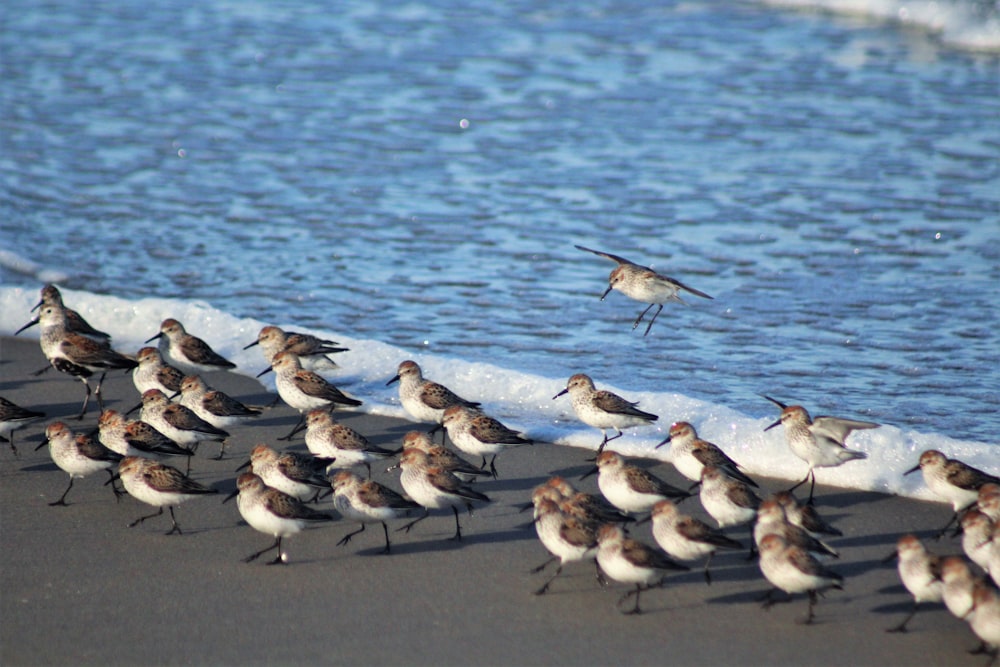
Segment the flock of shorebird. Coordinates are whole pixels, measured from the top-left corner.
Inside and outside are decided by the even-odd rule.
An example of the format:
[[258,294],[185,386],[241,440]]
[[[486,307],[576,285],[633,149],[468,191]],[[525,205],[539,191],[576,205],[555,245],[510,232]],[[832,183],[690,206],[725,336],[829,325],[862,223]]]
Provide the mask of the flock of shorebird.
[[[650,424],[659,418],[617,394],[596,388],[590,376],[576,373],[552,399],[568,394],[577,418],[602,432],[594,465],[600,496],[577,491],[563,477],[553,477],[533,490],[529,504],[538,538],[551,555],[534,573],[558,560],[557,570],[535,593],[544,594],[568,563],[593,560],[602,585],[608,578],[633,586],[617,602],[635,601],[624,613],[640,613],[640,593],[659,585],[668,571],[690,569],[683,563],[703,559],[705,582],[711,583],[709,564],[716,550],[745,548],[723,529],[749,526],[749,550],[772,587],[762,605],[770,608],[777,590],[809,597],[805,623],[811,623],[819,594],[840,586],[843,578],[823,562],[840,554],[823,540],[842,533],[821,518],[814,507],[815,470],[867,457],[845,445],[852,431],[879,427],[876,423],[827,416],[811,418],[806,409],[763,396],[781,409],[780,419],[767,428],[783,425],[789,449],[807,464],[808,474],[791,489],[761,498],[758,485],[719,446],[699,438],[691,423],[675,422],[658,448],[669,444],[671,464],[694,485],[688,490],[675,487],[605,447],[629,428]],[[406,532],[436,509],[452,509],[456,539],[462,539],[459,508],[491,500],[470,484],[476,477],[497,477],[496,459],[504,450],[533,443],[446,387],[423,377],[419,364],[404,360],[387,384],[399,383],[399,402],[414,420],[435,425],[430,432],[408,432],[399,450],[382,448],[333,418],[334,407],[359,407],[362,401],[341,391],[320,374],[338,368],[330,355],[346,350],[332,342],[266,325],[247,347],[260,345],[272,372],[279,398],[300,413],[300,420],[282,440],[290,440],[303,430],[308,454],[255,446],[233,492],[240,514],[251,527],[276,539],[273,544],[245,558],[247,563],[274,549],[273,563],[288,562],[281,541],[311,524],[336,518],[307,504],[332,493],[336,512],[361,526],[339,540],[343,545],[370,523],[382,524],[386,554],[391,548],[387,523],[421,513],[398,529]],[[41,348],[51,366],[81,380],[87,390],[78,420],[83,418],[93,395],[102,409],[93,434],[76,433],[61,421],[50,422],[44,432],[53,462],[70,476],[69,485],[54,505],[64,505],[75,480],[105,469],[116,497],[125,492],[159,510],[134,520],[132,527],[169,509],[172,533],[181,533],[173,507],[194,497],[219,492],[190,478],[190,458],[202,441],[219,442],[221,459],[231,427],[259,416],[263,411],[210,388],[199,374],[236,367],[171,318],[134,357],[113,351],[108,335],[91,327],[78,313],[66,307],[56,286],[43,287],[37,316],[16,332],[39,324]],[[954,514],[939,536],[957,520],[967,558],[932,556],[914,535],[903,536],[896,547],[900,579],[913,597],[912,613],[891,631],[903,631],[922,602],[942,601],[955,616],[966,620],[994,661],[1000,640],[1000,479],[933,450],[924,452],[911,472],[920,470],[929,489],[953,506]],[[633,323],[634,330],[655,305],[645,336],[666,302],[677,301],[682,290],[710,300],[711,296],[618,256],[576,246],[616,262],[602,299],[613,289],[648,305]],[[142,397],[137,421],[104,406],[100,388],[106,371],[126,369]],[[0,434],[14,450],[13,431],[46,415],[0,398]],[[371,463],[398,458],[402,494],[371,479]],[[677,505],[696,489],[702,506],[718,527],[681,513]],[[625,526],[637,519],[650,522],[657,548],[629,536]],[[457,450],[482,460],[476,465],[431,439],[442,428]],[[187,472],[160,462],[163,457],[187,457]],[[797,501],[792,491],[811,481],[806,502]],[[348,469],[365,466],[367,479]],[[93,391],[88,378],[101,373]]]

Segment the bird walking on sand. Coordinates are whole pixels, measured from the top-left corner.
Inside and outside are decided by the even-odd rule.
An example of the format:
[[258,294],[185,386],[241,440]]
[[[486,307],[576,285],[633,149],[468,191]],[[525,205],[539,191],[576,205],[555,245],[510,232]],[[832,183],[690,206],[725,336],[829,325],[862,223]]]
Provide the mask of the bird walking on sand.
[[98,330],[92,326],[76,311],[65,306],[61,293],[54,284],[46,284],[41,290],[40,301],[32,308],[32,312],[44,306],[52,306],[62,311],[66,321],[67,331],[87,337],[104,344],[111,344],[111,334]]
[[240,466],[237,471],[247,467],[267,485],[304,502],[317,498],[320,492],[329,489],[328,481],[321,471],[330,463],[330,459],[319,459],[313,456],[294,452],[279,452],[265,444],[258,444],[252,448],[248,462]]
[[14,443],[13,432],[25,426],[30,423],[46,416],[44,412],[32,410],[19,406],[4,397],[0,397],[0,442],[8,442],[15,456],[19,453]]
[[938,450],[926,450],[921,454],[917,465],[906,471],[904,476],[920,470],[926,484],[935,495],[952,504],[953,514],[949,521],[939,532],[938,536],[942,535],[959,517],[960,513],[978,501],[979,489],[986,484],[1000,484],[1000,478],[973,467],[957,459],[950,459]]
[[412,360],[406,360],[399,364],[396,375],[387,382],[386,386],[399,382],[399,395],[401,404],[408,414],[418,421],[431,423],[438,425],[442,423],[445,410],[449,407],[456,405],[479,409],[480,404],[463,398],[443,385],[424,378],[420,366]]
[[784,490],[771,495],[782,507],[788,520],[793,524],[805,529],[811,536],[819,538],[824,535],[833,536],[842,536],[843,533],[821,517],[813,505],[799,503],[792,493]]
[[371,463],[396,455],[400,450],[390,450],[371,443],[367,438],[355,430],[335,420],[327,409],[316,408],[309,411],[305,416],[305,444],[313,455],[330,460],[330,465],[335,468],[347,468],[364,464],[371,478]]
[[692,425],[687,422],[676,422],[671,426],[667,437],[653,448],[657,449],[666,444],[670,444],[670,461],[680,473],[693,482],[700,482],[702,468],[706,465],[713,465],[732,477],[757,488],[757,484],[740,470],[738,465],[716,445],[700,438]]
[[489,464],[489,469],[495,480],[497,476],[495,461],[498,454],[512,447],[534,444],[532,440],[525,438],[519,433],[509,428],[496,419],[484,414],[477,409],[454,404],[443,411],[442,424],[457,449],[471,455],[482,457],[482,469],[487,467],[486,456],[492,455]]
[[894,558],[898,560],[897,569],[901,581],[914,600],[909,613],[900,623],[885,630],[890,633],[902,633],[907,631],[906,625],[916,614],[922,602],[941,602],[943,595],[941,576],[941,558],[928,552],[916,536],[908,534],[898,539],[896,550],[885,561],[890,561]]
[[[15,335],[36,324],[41,325],[40,344],[42,351],[52,366],[59,371],[77,378],[85,385],[86,394],[81,411],[77,418],[82,421],[92,394],[96,395],[101,410],[104,409],[101,387],[107,371],[115,369],[129,370],[138,365],[135,361],[111,349],[109,344],[69,331],[65,314],[62,310],[51,305],[43,305],[38,316],[20,328]],[[96,371],[101,373],[96,389],[92,393],[88,380]]]
[[163,456],[192,456],[193,452],[189,449],[181,447],[148,424],[140,420],[128,420],[118,412],[110,409],[102,412],[98,421],[98,438],[102,444],[122,456],[145,456],[151,458]]
[[[60,498],[56,501],[49,503],[50,506],[66,506],[65,498],[71,489],[76,478],[82,478],[100,470],[107,470],[113,478],[111,468],[119,462],[122,457],[87,435],[73,433],[65,423],[57,421],[48,425],[45,432],[46,440],[39,445],[36,450],[48,444],[50,456],[55,464],[69,475],[69,484]],[[112,486],[116,499],[121,493],[113,484]]]
[[424,452],[427,456],[430,464],[444,469],[454,474],[459,475],[461,479],[467,478],[471,479],[480,476],[493,476],[490,471],[477,466],[467,461],[451,450],[442,445],[435,445],[428,433],[419,431],[409,431],[404,435],[402,449],[414,448]]
[[140,349],[136,356],[137,366],[132,373],[133,383],[141,395],[150,389],[158,389],[168,396],[172,396],[181,390],[181,385],[185,375],[181,370],[165,362],[158,348],[146,346]]
[[[223,430],[242,424],[261,415],[262,409],[248,406],[221,391],[213,389],[198,375],[184,377],[179,393],[180,404],[190,409],[199,417],[216,428]],[[219,460],[223,457],[226,443],[224,439],[220,449]]]
[[662,500],[653,506],[651,514],[653,536],[657,544],[670,556],[680,561],[689,561],[706,557],[703,569],[706,584],[711,584],[709,565],[718,548],[738,550],[744,548],[741,543],[727,536],[698,519],[681,513],[675,504],[669,500]]
[[[543,563],[531,570],[532,574],[540,572],[553,562],[560,561],[556,571],[542,586],[534,591],[535,596],[545,594],[554,580],[561,574],[564,566],[570,563],[596,558],[597,550],[597,525],[562,512],[558,504],[550,498],[542,497],[533,497],[535,509],[534,523],[537,535],[551,557]],[[599,569],[597,580],[601,581]]]
[[285,331],[275,326],[265,326],[260,331],[256,340],[243,348],[245,350],[256,345],[260,345],[264,357],[268,365],[272,365],[274,356],[279,352],[284,351],[292,352],[298,356],[303,369],[315,372],[324,372],[336,370],[340,366],[327,355],[348,351],[348,348],[338,347],[336,342],[316,337],[312,335]]
[[800,547],[812,555],[818,558],[830,557],[839,559],[839,554],[834,548],[809,534],[806,530],[789,522],[781,504],[773,498],[769,498],[760,503],[753,529],[753,538],[758,548],[765,537],[770,534],[778,534],[784,539],[788,545]]
[[585,478],[596,472],[598,476],[598,486],[607,500],[616,507],[624,512],[640,513],[648,511],[658,502],[665,499],[681,499],[691,496],[688,492],[672,486],[643,469],[628,462],[618,454],[612,451],[604,451],[597,456],[595,466],[580,478]]
[[[553,400],[569,393],[574,411],[578,418],[586,424],[602,431],[603,439],[597,450],[599,455],[603,451],[607,443],[622,436],[622,429],[649,424],[658,420],[658,416],[638,409],[637,402],[631,402],[612,392],[605,390],[597,390],[591,378],[583,373],[570,376],[566,387],[554,396]],[[615,429],[616,435],[608,438],[607,429]]]
[[287,563],[287,554],[281,550],[282,539],[300,533],[307,525],[335,520],[332,515],[312,509],[294,497],[266,485],[260,477],[252,473],[243,473],[237,479],[237,489],[225,498],[224,503],[236,496],[238,509],[244,520],[255,530],[275,537],[275,543],[244,558],[244,562],[248,563],[271,550],[276,548],[277,554],[274,560],[268,562],[269,565]]
[[218,493],[217,489],[205,487],[174,468],[143,457],[124,457],[119,464],[118,474],[127,492],[139,501],[158,507],[158,512],[141,517],[130,523],[128,527],[135,527],[150,518],[162,515],[164,506],[168,507],[173,527],[165,534],[182,533],[174,514],[174,507],[194,497]]
[[407,532],[417,523],[427,518],[431,509],[450,507],[454,513],[456,530],[452,540],[461,540],[458,506],[463,504],[471,515],[473,509],[472,501],[490,502],[489,498],[465,485],[454,475],[439,467],[430,465],[425,453],[415,449],[409,449],[404,451],[397,466],[402,470],[400,479],[405,493],[414,501],[424,508],[423,515],[398,529]]
[[161,323],[159,332],[145,341],[146,344],[158,339],[158,347],[164,358],[169,360],[182,371],[188,374],[194,374],[216,370],[228,370],[236,367],[236,365],[216,352],[202,339],[187,333],[183,325],[175,319],[167,318]]
[[969,653],[985,653],[990,656],[989,666],[996,662],[1000,645],[1000,592],[984,582],[977,582],[973,588],[973,602],[972,609],[966,620],[968,621],[971,629],[981,641],[983,645]]
[[869,422],[826,416],[821,416],[811,419],[809,413],[801,406],[796,405],[790,406],[767,396],[762,396],[781,408],[781,414],[779,419],[765,428],[765,432],[779,425],[784,425],[786,442],[793,453],[808,464],[809,468],[806,477],[788,490],[793,491],[807,481],[811,481],[808,503],[812,502],[815,484],[815,468],[839,466],[849,461],[868,458],[867,453],[847,448],[845,442],[851,431],[878,428],[880,424]]
[[271,366],[257,375],[259,377],[271,371],[275,371],[276,379],[275,384],[279,395],[289,406],[297,410],[303,416],[289,434],[281,439],[288,440],[298,431],[305,420],[305,413],[316,408],[332,409],[335,405],[358,406],[362,405],[362,401],[348,396],[331,383],[316,373],[303,369],[297,355],[287,350],[275,354]]
[[775,590],[781,590],[790,595],[797,593],[807,593],[809,602],[807,616],[799,622],[803,624],[811,624],[814,618],[814,608],[820,592],[832,588],[842,590],[843,576],[826,568],[804,549],[790,545],[778,534],[769,534],[761,541],[759,566],[764,576],[773,587],[763,599],[762,607],[767,610],[777,602],[773,597]]
[[151,389],[143,394],[139,418],[181,446],[195,450],[202,441],[213,441],[222,442],[231,435],[226,431],[215,427],[199,417],[188,407],[170,401],[159,389]]
[[346,545],[352,537],[364,531],[367,523],[380,523],[383,527],[385,546],[382,553],[390,554],[390,542],[388,532],[387,521],[398,519],[408,515],[411,510],[420,509],[420,505],[406,498],[392,489],[372,480],[365,480],[351,471],[341,470],[334,474],[330,482],[334,493],[334,506],[343,518],[361,523],[361,528],[347,534],[338,542],[338,546]]
[[[720,529],[747,524],[752,524],[757,516],[757,511],[762,501],[749,485],[730,477],[714,466],[705,466],[703,470],[699,494],[702,506],[716,521]],[[751,537],[750,558],[755,554],[756,547],[751,526]]]
[[630,597],[635,597],[635,603],[632,609],[622,613],[629,614],[641,614],[640,597],[642,592],[661,585],[664,575],[669,571],[686,571],[690,568],[671,559],[661,552],[639,541],[626,537],[624,529],[619,524],[604,524],[597,532],[598,549],[596,558],[602,572],[618,582],[635,585],[635,589],[623,595],[618,601],[616,606],[620,609],[622,603]]
[[648,267],[638,265],[622,257],[577,245],[576,248],[614,261],[619,265],[609,274],[609,285],[601,297],[603,301],[612,290],[617,290],[629,298],[649,304],[640,314],[633,323],[633,330],[637,328],[645,316],[654,305],[659,306],[649,321],[644,334],[648,335],[653,323],[662,310],[665,303],[673,301],[684,303],[678,294],[682,290],[706,299],[714,299],[707,294],[684,284],[675,279],[659,273]]

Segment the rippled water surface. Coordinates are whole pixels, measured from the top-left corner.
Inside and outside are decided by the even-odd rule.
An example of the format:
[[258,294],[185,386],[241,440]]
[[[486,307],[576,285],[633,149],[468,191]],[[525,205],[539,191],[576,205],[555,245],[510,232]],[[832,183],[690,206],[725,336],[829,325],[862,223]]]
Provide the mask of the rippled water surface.
[[[557,378],[587,371],[600,384],[693,396],[758,416],[775,413],[759,392],[827,411],[995,444],[1000,421],[1000,67],[996,56],[948,47],[930,33],[849,17],[786,10],[748,3],[682,2],[449,3],[271,2],[109,3],[29,3],[5,3],[0,168],[0,246],[11,254],[66,273],[65,286],[129,298],[149,296],[202,300],[233,314],[384,341],[410,351],[482,361]],[[612,262],[573,249],[574,243],[607,250],[667,273],[716,297],[665,308],[648,338],[629,328],[643,306],[616,293],[599,302]],[[0,285],[39,286],[36,271],[0,267]]]

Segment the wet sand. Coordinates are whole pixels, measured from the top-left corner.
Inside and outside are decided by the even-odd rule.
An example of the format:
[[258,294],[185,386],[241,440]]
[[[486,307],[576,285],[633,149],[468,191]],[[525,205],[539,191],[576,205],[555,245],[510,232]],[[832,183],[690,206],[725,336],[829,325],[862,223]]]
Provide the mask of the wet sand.
[[[128,522],[156,510],[127,496],[116,504],[103,472],[75,482],[66,507],[50,507],[67,486],[67,476],[51,462],[46,447],[36,451],[46,424],[60,418],[77,430],[96,429],[96,404],[81,423],[75,421],[84,393],[81,383],[53,370],[34,378],[31,373],[47,365],[35,340],[0,338],[0,395],[20,405],[46,412],[48,417],[14,433],[20,457],[0,442],[0,539],[0,663],[7,665],[72,664],[467,664],[500,665],[725,664],[982,665],[985,658],[965,653],[979,644],[965,623],[951,617],[942,605],[928,605],[910,623],[908,634],[885,634],[910,610],[910,599],[899,582],[894,565],[881,564],[901,533],[914,532],[926,540],[950,516],[948,506],[856,491],[817,486],[817,506],[845,535],[828,541],[843,554],[829,565],[846,577],[845,591],[831,591],[819,602],[813,626],[796,624],[807,612],[804,595],[764,612],[758,602],[769,586],[745,553],[719,553],[713,561],[713,584],[707,587],[698,562],[690,572],[668,575],[665,587],[642,594],[643,615],[623,616],[614,603],[629,588],[613,582],[607,591],[596,585],[592,564],[569,564],[546,596],[531,595],[547,575],[528,573],[548,557],[520,505],[528,501],[532,488],[554,474],[564,475],[580,488],[596,493],[596,476],[577,482],[593,452],[548,444],[511,450],[497,459],[500,479],[475,483],[493,502],[461,517],[464,540],[449,542],[455,526],[450,512],[439,512],[407,533],[391,533],[392,554],[379,555],[384,539],[377,523],[339,548],[335,543],[357,525],[340,521],[286,539],[287,566],[241,561],[273,540],[243,524],[235,503],[220,502],[235,486],[236,470],[255,443],[278,444],[298,418],[283,402],[250,425],[234,428],[226,459],[216,462],[217,444],[204,444],[192,463],[192,477],[221,493],[183,503],[175,512],[184,534],[167,536],[167,514],[130,529]],[[396,447],[416,423],[339,411],[336,417],[380,445]],[[265,405],[274,399],[256,380],[231,373],[210,373],[207,382],[248,404]],[[116,371],[103,386],[107,406],[124,412],[139,401],[130,376]],[[645,461],[652,471],[675,485],[687,485],[668,463]],[[377,464],[373,478],[399,490],[398,475]],[[958,541],[948,538],[927,545],[937,553],[960,553]],[[695,497],[681,508],[711,523]],[[633,530],[633,536],[653,545],[648,523]],[[762,479],[764,492],[788,487],[788,481]],[[746,542],[747,528],[730,531],[731,536]],[[301,438],[289,448],[306,452]],[[318,508],[332,509],[328,498]]]

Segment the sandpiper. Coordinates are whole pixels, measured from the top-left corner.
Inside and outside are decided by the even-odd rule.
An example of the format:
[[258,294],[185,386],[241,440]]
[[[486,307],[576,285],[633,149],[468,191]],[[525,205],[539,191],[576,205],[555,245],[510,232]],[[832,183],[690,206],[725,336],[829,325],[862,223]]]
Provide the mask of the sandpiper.
[[[600,454],[608,442],[623,436],[622,429],[649,424],[658,420],[658,416],[638,409],[637,402],[631,402],[612,392],[605,390],[597,390],[591,378],[583,373],[570,376],[566,387],[554,396],[553,400],[569,392],[574,411],[579,419],[588,425],[600,429],[603,435],[603,439],[597,450]],[[609,438],[607,434],[607,429],[614,429],[617,434]]]

